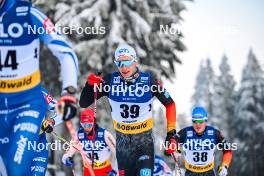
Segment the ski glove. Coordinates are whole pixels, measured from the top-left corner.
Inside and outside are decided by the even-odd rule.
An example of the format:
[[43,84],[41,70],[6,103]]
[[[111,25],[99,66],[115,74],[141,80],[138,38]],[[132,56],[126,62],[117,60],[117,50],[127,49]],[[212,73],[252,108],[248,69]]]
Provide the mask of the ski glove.
[[77,112],[77,100],[75,96],[76,90],[74,87],[70,86],[63,90],[62,96],[58,102],[58,109],[59,113],[57,114],[62,114],[62,118],[64,121],[72,119],[76,114]]
[[42,122],[41,130],[48,133],[51,133],[53,130],[55,122],[53,119],[47,119]]
[[72,157],[68,157],[64,158],[63,156],[62,160],[63,164],[69,167],[72,167],[74,163],[73,160],[73,158]]
[[171,155],[173,153],[177,150],[177,142],[175,137],[176,133],[176,130],[172,130],[168,132],[165,140],[166,147],[165,152],[165,154]]
[[224,165],[220,166],[218,170],[219,176],[227,176],[228,174],[228,167]]
[[103,79],[103,78],[98,75],[97,75],[93,73],[92,73],[90,74],[89,75],[87,81],[88,84],[92,86],[99,85]]

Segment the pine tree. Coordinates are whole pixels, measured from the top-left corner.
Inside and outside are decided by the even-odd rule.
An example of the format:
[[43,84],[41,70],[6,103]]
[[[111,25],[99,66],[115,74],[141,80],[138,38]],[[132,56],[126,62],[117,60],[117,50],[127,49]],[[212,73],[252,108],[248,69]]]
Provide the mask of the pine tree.
[[241,82],[241,86],[239,90],[239,99],[236,105],[235,110],[235,122],[233,127],[236,128],[236,136],[239,143],[239,148],[237,157],[233,160],[237,161],[236,165],[240,167],[237,175],[247,175],[258,176],[263,175],[263,160],[264,156],[262,151],[262,147],[264,143],[263,136],[264,130],[263,126],[264,122],[264,83],[263,72],[257,59],[252,50],[249,51],[247,63],[243,70],[242,78]]
[[194,106],[202,106],[207,110],[209,117],[212,113],[212,88],[214,77],[214,72],[211,65],[211,60],[209,59],[208,58],[204,64],[203,62],[205,61],[202,61],[200,65],[200,69],[197,76],[196,81],[194,93],[192,97],[193,105]]
[[212,109],[212,115],[210,121],[212,121],[213,126],[214,125],[221,130],[222,130],[226,137],[229,137],[230,132],[231,134],[231,129],[230,125],[234,115],[234,106],[235,104],[233,96],[234,96],[234,92],[235,82],[233,77],[230,72],[230,67],[228,63],[228,58],[224,55],[222,58],[221,64],[219,65],[220,75],[216,77],[213,87],[214,91],[213,90],[212,101],[213,104]]

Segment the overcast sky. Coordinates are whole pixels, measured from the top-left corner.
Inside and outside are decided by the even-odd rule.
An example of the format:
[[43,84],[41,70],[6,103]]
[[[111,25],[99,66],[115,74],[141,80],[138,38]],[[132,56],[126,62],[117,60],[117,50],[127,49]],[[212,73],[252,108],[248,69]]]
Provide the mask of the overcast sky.
[[201,59],[211,58],[214,69],[218,74],[218,67],[221,58],[225,53],[229,59],[229,63],[231,66],[231,71],[235,78],[236,82],[240,82],[242,68],[244,67],[248,53],[250,47],[254,52],[261,63],[264,67],[264,0],[197,0],[194,2],[187,2],[187,11],[183,13],[184,22],[182,24],[182,30],[184,34],[184,43],[188,49],[187,51],[180,55],[184,65],[177,66],[177,77],[174,84],[165,83],[165,85],[175,100],[177,105],[177,114],[183,113],[190,114],[191,108],[190,98],[194,92],[194,86]]

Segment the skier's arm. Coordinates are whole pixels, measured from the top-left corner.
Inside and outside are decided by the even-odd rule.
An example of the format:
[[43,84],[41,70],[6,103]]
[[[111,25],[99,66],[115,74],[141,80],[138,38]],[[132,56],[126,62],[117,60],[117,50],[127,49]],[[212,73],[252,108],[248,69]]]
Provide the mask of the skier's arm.
[[174,101],[171,97],[170,95],[158,80],[152,77],[151,80],[151,86],[153,86],[152,92],[155,97],[157,97],[160,102],[165,106],[166,110],[167,128],[167,132],[174,130],[176,130],[176,106]]
[[[82,90],[80,97],[79,103],[80,107],[85,108],[91,105],[94,101],[94,86],[88,84],[88,82],[86,82],[84,88]],[[98,90],[97,89],[98,93],[97,99],[99,99],[104,96],[108,96],[108,92],[105,92],[104,90],[104,86],[109,86],[110,81],[111,77],[111,74],[104,76],[103,79],[102,86],[102,90]],[[99,86],[100,88],[100,85]]]
[[175,135],[178,144],[183,144],[184,140],[186,137],[186,132],[185,128],[183,129],[180,130],[180,131],[176,133],[176,137]]
[[227,143],[227,141],[224,137],[222,133],[218,130],[216,130],[216,134],[217,144],[221,143],[223,148],[223,153],[222,166],[227,166],[228,168],[232,160],[232,150],[230,149],[225,149],[224,145],[228,144]]
[[105,132],[104,138],[106,143],[109,147],[112,153],[112,154],[116,155],[116,140],[115,139],[110,132],[106,131]]
[[59,60],[61,67],[61,74],[63,85],[62,89],[72,86],[76,88],[77,88],[78,65],[78,61],[76,55],[73,50],[69,44],[65,39],[56,29],[48,17],[36,8],[32,7],[30,11],[32,23],[36,28],[37,29],[42,29],[36,31],[41,31],[45,30],[45,31],[37,34],[40,39],[49,49],[57,58]]

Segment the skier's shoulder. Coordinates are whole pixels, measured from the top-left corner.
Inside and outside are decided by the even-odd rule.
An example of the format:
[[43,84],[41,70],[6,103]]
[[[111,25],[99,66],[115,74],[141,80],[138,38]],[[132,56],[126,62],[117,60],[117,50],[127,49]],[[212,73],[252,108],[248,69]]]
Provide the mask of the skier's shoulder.
[[81,127],[80,127],[77,132],[78,136],[80,134],[84,134],[84,129]]
[[99,132],[105,132],[105,128],[101,127],[98,125],[96,125],[96,131]]
[[20,0],[12,0],[16,2],[14,4],[16,8],[19,8],[15,10],[18,12],[25,11],[29,11],[30,9],[31,7],[32,9],[32,3],[28,1]]
[[186,126],[188,127],[184,127],[183,129],[180,129],[185,132],[185,133],[189,131],[193,131],[192,132],[194,131],[193,126]]
[[189,126],[185,127],[179,130],[176,134],[177,138],[180,139],[185,139],[187,135],[187,133],[190,134],[190,132],[193,133],[193,129],[192,126]]
[[210,133],[214,133],[215,134],[220,133],[220,130],[213,126],[209,125],[206,126],[206,131]]
[[28,2],[29,1],[15,0],[11,0],[7,1],[5,6],[3,7],[5,12],[6,13],[11,15],[11,17],[12,19],[14,15],[17,16],[21,16],[25,17],[30,14],[30,10],[32,6],[32,3]]

